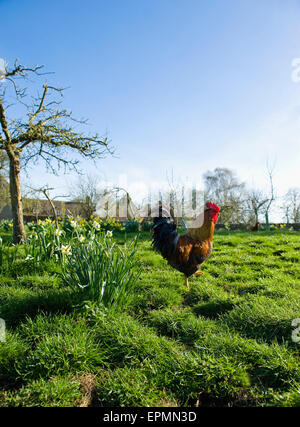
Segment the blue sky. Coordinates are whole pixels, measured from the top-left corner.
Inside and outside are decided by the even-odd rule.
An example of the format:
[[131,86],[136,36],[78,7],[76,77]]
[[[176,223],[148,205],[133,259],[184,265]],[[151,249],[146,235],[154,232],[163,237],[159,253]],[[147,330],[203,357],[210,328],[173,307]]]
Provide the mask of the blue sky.
[[[95,174],[107,181],[118,182],[119,176],[126,174],[130,186],[137,191],[145,184],[164,182],[167,173],[173,169],[175,177],[187,177],[199,183],[205,171],[219,166],[233,168],[239,177],[250,185],[263,188],[267,183],[265,171],[266,160],[275,163],[275,183],[280,196],[290,187],[299,185],[300,177],[300,84],[292,80],[292,59],[300,57],[300,0],[99,0],[73,1],[0,0],[1,31],[0,56],[11,63],[17,57],[25,64],[44,64],[49,71],[55,71],[55,77],[48,77],[59,85],[71,87],[66,93],[64,105],[78,117],[88,117],[91,124],[86,130],[107,134],[116,150],[117,157],[81,165],[84,171]],[[30,171],[30,181],[34,183],[51,183],[61,192],[65,192],[66,184],[74,179],[73,175],[54,178],[46,174],[41,164]]]

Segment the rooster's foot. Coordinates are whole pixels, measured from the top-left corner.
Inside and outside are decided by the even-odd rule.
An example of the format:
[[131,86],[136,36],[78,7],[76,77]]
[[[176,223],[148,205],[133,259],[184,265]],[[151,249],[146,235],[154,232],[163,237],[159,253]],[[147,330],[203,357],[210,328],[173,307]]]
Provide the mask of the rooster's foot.
[[195,274],[195,276],[203,275],[203,272],[200,270],[198,270]]

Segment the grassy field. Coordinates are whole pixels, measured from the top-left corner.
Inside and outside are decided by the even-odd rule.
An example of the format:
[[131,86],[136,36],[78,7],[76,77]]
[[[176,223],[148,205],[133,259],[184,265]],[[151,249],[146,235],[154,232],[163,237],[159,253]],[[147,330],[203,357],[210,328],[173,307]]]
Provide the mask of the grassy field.
[[[300,318],[300,232],[278,231],[252,233],[220,231],[215,234],[213,254],[203,267],[204,275],[190,280],[190,290],[185,289],[182,275],[168,266],[161,256],[151,250],[150,233],[143,233],[139,240],[137,254],[139,275],[133,295],[129,299],[124,311],[101,310],[96,304],[79,308],[73,291],[61,279],[59,265],[54,261],[44,261],[36,266],[24,261],[25,255],[22,248],[7,248],[7,260],[0,270],[0,317],[5,319],[7,328],[6,340],[0,344],[0,406],[300,406],[300,345],[291,339],[293,319]],[[2,233],[3,242],[10,242],[9,233]],[[121,245],[125,238],[120,234],[115,237]]]

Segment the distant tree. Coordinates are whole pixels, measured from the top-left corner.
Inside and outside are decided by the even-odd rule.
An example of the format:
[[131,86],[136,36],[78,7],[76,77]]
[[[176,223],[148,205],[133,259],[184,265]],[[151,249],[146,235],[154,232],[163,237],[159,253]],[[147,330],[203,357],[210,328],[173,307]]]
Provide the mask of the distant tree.
[[130,220],[134,220],[140,213],[132,199],[128,191],[124,188],[117,186],[110,188],[103,188],[100,194],[99,201],[97,204],[97,214],[102,217],[124,217]]
[[251,189],[246,192],[246,198],[245,202],[246,210],[249,214],[247,223],[257,223],[259,220],[259,216],[265,212],[265,209],[266,205],[269,201],[269,200],[266,194],[262,191],[258,189]]
[[75,183],[71,184],[69,189],[72,200],[81,203],[83,216],[88,219],[94,214],[96,210],[96,206],[101,196],[101,193],[99,189],[99,185],[100,179],[94,176],[88,174],[84,176],[80,175]]
[[188,220],[187,215],[190,213],[185,209],[187,202],[186,198],[190,195],[184,194],[186,193],[185,188],[187,187],[187,183],[180,177],[174,175],[173,169],[169,172],[167,172],[167,182],[168,186],[165,190],[161,189],[156,204],[160,208],[161,203],[161,210],[165,202],[167,205],[166,207],[177,226],[181,221],[183,224],[182,220],[187,222]]
[[294,223],[299,223],[300,221],[300,188],[290,188],[284,197],[284,205],[282,206],[282,210],[283,210],[285,214],[286,222],[289,223],[290,221]]
[[244,218],[245,184],[239,181],[234,171],[230,169],[218,167],[212,171],[208,171],[203,175],[206,199],[210,199],[220,207],[221,211],[219,221],[224,223],[227,222],[236,222],[238,223],[243,222]]
[[283,219],[286,223],[290,223],[290,206],[285,204],[285,203],[281,206],[281,210],[283,213],[284,217],[283,218],[285,219]]
[[267,173],[269,180],[269,189],[268,200],[265,206],[264,213],[265,217],[266,227],[269,228],[269,218],[272,205],[275,200],[276,200],[275,191],[273,179],[274,173],[274,164],[272,167],[267,161]]
[[[1,71],[0,82],[0,152],[4,150],[9,158],[9,174],[10,192],[13,220],[13,242],[17,243],[26,238],[24,226],[20,176],[21,172],[31,161],[35,162],[39,159],[44,161],[47,167],[54,173],[63,165],[64,170],[77,167],[79,160],[71,155],[76,152],[84,157],[94,159],[103,156],[110,151],[107,139],[103,139],[97,135],[88,136],[74,128],[87,122],[83,120],[75,120],[71,113],[61,107],[62,88],[54,87],[44,83],[41,91],[35,98],[33,94],[36,90],[32,81],[32,97],[27,93],[26,78],[30,75],[37,78],[42,75],[40,66],[29,68],[22,65],[16,61],[12,69],[5,65],[5,69]],[[8,119],[7,112],[10,106],[7,102],[14,96],[17,107],[17,112]],[[20,119],[15,118],[20,109],[24,109]]]

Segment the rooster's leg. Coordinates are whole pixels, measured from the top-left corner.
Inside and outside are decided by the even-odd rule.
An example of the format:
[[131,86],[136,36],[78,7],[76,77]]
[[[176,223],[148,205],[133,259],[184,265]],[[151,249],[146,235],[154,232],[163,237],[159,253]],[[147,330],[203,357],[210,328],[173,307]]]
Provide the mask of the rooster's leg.
[[203,274],[204,273],[200,270],[198,270],[195,274],[195,276],[198,276]]
[[188,278],[189,277],[185,276],[185,284],[188,289],[189,289],[189,283]]

